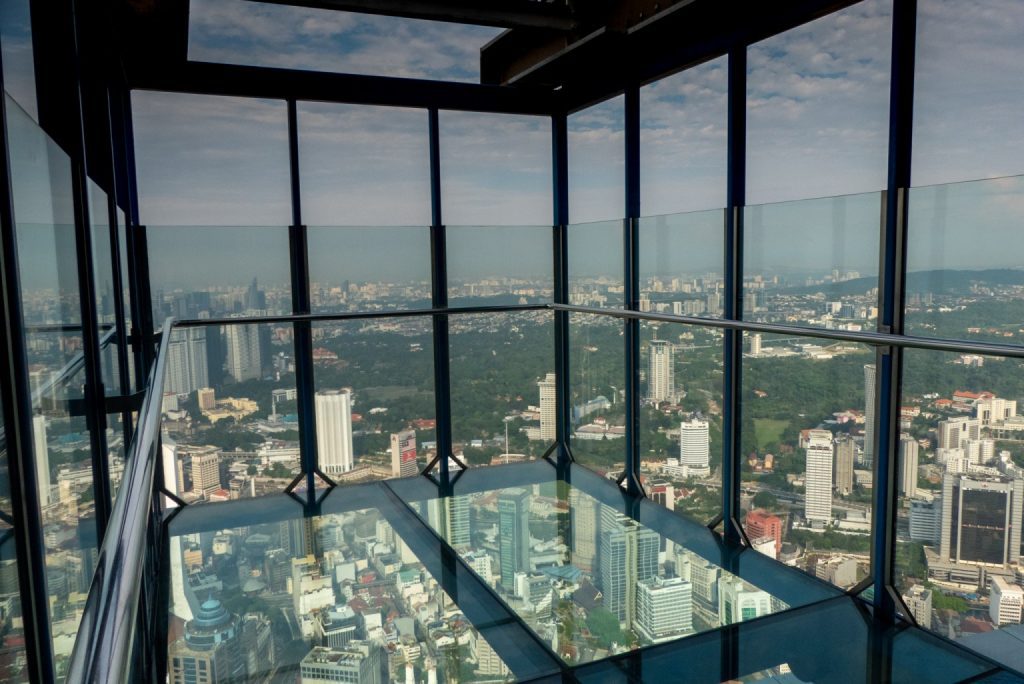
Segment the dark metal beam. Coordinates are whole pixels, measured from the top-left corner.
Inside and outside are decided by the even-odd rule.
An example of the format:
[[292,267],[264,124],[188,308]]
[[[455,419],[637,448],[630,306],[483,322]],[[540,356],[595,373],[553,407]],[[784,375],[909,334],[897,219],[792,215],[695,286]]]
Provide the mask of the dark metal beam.
[[475,0],[256,0],[257,2],[390,16],[509,28],[544,28],[564,31],[573,28],[575,23],[569,5],[563,0],[488,0],[482,3]]

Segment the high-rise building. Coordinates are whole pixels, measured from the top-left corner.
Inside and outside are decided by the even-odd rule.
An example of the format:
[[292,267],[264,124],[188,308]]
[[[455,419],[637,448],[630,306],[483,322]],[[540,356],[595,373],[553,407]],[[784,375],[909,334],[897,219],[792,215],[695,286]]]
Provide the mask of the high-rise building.
[[515,591],[515,572],[529,571],[530,545],[529,516],[530,499],[527,490],[516,488],[504,490],[498,497],[498,527],[499,539],[498,543],[501,586],[510,593]]
[[940,540],[940,533],[942,522],[942,498],[940,494],[929,499],[921,498],[913,498],[910,503],[909,524],[909,534],[912,541],[922,542],[932,544],[938,544]]
[[260,325],[235,324],[223,327],[225,336],[227,373],[237,382],[253,379],[259,379],[262,375],[262,360],[260,334]]
[[854,440],[846,433],[838,435],[835,444],[835,450],[833,474],[833,485],[836,493],[844,496],[848,495],[853,491],[854,479],[854,469],[856,446]]
[[996,397],[979,400],[975,405],[975,417],[979,420],[981,427],[989,426],[996,422],[1000,422],[1017,415],[1017,402],[1013,400],[1008,400]]
[[908,498],[916,495],[918,475],[918,459],[919,445],[916,439],[909,435],[903,434],[900,439],[899,455],[900,459],[899,466],[898,488],[900,495]]
[[864,364],[864,398],[865,396],[863,463],[869,470],[873,464],[873,457],[875,449],[875,398],[876,368],[874,364]]
[[220,473],[219,469],[221,456],[221,452],[216,446],[180,446],[179,451],[180,457],[184,459],[191,481],[192,491],[199,495],[206,496],[221,488]]
[[963,448],[965,441],[980,439],[980,432],[981,422],[978,418],[955,417],[938,422],[938,447],[942,449],[958,449]]
[[508,666],[501,659],[488,642],[482,637],[476,638],[476,649],[475,653],[477,662],[476,673],[483,677],[487,677],[501,679],[507,678],[510,673]]
[[183,636],[171,645],[169,655],[169,681],[173,684],[215,684],[242,681],[248,677],[245,654],[243,652],[239,617],[228,612],[221,602],[212,597],[202,603],[194,618],[186,622]]
[[601,531],[599,548],[600,560],[599,573],[605,608],[616,615],[622,625],[632,627],[635,618],[637,582],[657,576],[661,537],[656,532],[641,525],[635,520],[608,507],[603,507],[600,523]]
[[995,477],[984,477],[946,473],[943,482],[942,526],[940,532],[940,557],[944,561],[960,564],[980,564],[1003,565],[1016,563],[1020,556],[1022,512],[1022,499],[1024,495],[1024,480]]
[[431,499],[426,502],[426,514],[428,522],[450,545],[456,548],[469,547],[471,540],[469,501],[469,496],[462,495]]
[[762,335],[759,333],[755,333],[751,336],[750,347],[750,352],[752,356],[760,356],[762,349]]
[[680,465],[686,469],[687,476],[704,477],[710,475],[709,456],[709,423],[705,420],[693,419],[689,421],[683,421],[680,425]]
[[638,581],[636,589],[636,620],[635,625],[638,632],[653,643],[657,643],[677,638],[693,631],[692,622],[693,611],[692,604],[692,586],[690,582],[678,577],[665,580],[656,576]]
[[810,430],[807,438],[806,447],[805,502],[804,510],[807,521],[815,525],[828,524],[832,520],[833,442],[831,431],[826,430]]
[[593,498],[584,494],[576,488],[571,488],[569,494],[569,511],[570,515],[572,564],[586,572],[594,572],[597,556],[599,502]]
[[556,424],[557,420],[556,383],[556,375],[552,373],[547,373],[544,379],[538,382],[539,392],[540,420],[540,439],[550,442],[557,438]]
[[748,538],[752,540],[771,538],[774,542],[774,557],[777,558],[782,546],[782,522],[779,517],[761,509],[757,509],[750,512],[746,517],[745,524]]
[[187,394],[209,385],[206,327],[188,327],[174,330],[167,350],[167,368],[165,378],[165,391],[176,394]]
[[353,470],[354,464],[351,409],[352,405],[350,389],[320,391],[316,393],[315,402],[317,442],[320,466],[327,475],[341,474]]
[[926,588],[922,585],[918,584],[911,587],[902,594],[903,601],[918,625],[927,629],[931,629],[932,619],[932,591]]
[[333,684],[339,682],[350,684],[384,684],[384,651],[377,643],[370,641],[351,641],[342,649],[315,647],[300,661],[300,673],[302,684]]
[[674,377],[674,346],[669,341],[653,339],[649,345],[649,368],[647,380],[648,384],[648,400],[655,404],[662,402],[675,402],[676,396]]
[[1007,624],[1020,624],[1022,619],[1022,607],[1024,607],[1024,590],[1020,586],[1009,582],[1001,576],[993,576],[991,580],[990,597],[990,618],[995,625],[1000,626]]
[[33,443],[37,481],[41,504],[46,505],[52,501],[51,486],[51,478],[49,462],[48,437],[47,433],[46,418],[43,414],[35,414],[33,418]]
[[418,474],[416,431],[410,429],[396,433],[392,433],[390,438],[391,452],[392,476],[397,477],[406,477]]
[[216,409],[216,394],[214,389],[206,386],[198,388],[197,393],[197,400],[199,408],[204,411]]
[[729,625],[767,615],[772,612],[772,600],[770,594],[750,585],[737,577],[721,578],[718,589],[720,621],[722,625]]

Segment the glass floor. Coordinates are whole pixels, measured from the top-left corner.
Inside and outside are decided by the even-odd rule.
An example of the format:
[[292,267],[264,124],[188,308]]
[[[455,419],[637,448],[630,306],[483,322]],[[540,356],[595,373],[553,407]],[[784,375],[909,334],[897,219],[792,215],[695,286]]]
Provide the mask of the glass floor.
[[170,681],[351,682],[358,684],[527,681],[632,682],[839,682],[862,681],[936,682],[1024,680],[915,627],[883,627],[873,621],[866,604],[821,581],[751,550],[726,547],[708,528],[678,516],[651,501],[631,498],[611,481],[573,465],[562,480],[546,461],[463,471],[455,481],[453,495],[440,499],[435,484],[425,477],[340,487],[325,495],[314,515],[288,495],[184,507],[168,522],[168,669]]

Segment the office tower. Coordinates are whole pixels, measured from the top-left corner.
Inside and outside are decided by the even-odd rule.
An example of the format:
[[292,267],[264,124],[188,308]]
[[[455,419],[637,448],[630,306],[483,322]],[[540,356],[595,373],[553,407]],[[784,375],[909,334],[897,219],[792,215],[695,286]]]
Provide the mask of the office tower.
[[[700,557],[691,555],[689,566],[690,580],[693,587],[693,605],[694,613],[710,626],[716,626],[720,625],[719,614],[719,581],[722,576],[722,568]],[[677,567],[680,557],[677,553]]]
[[352,425],[351,412],[352,403],[350,389],[320,391],[316,393],[315,400],[317,443],[320,466],[327,475],[336,475],[350,471],[354,466]]
[[1020,556],[1022,505],[1024,494],[1024,480],[995,477],[980,477],[946,473],[943,482],[942,526],[940,532],[940,557],[944,561],[960,564],[988,564],[1003,565],[1016,563]]
[[249,324],[236,324],[224,327],[227,363],[227,372],[237,382],[253,379],[259,379],[262,375],[262,360],[260,336],[260,326]]
[[475,653],[477,664],[476,673],[484,678],[506,679],[510,673],[508,666],[504,663],[488,642],[481,636],[476,639],[476,646]]
[[751,335],[750,348],[750,352],[752,356],[760,356],[762,349],[762,335],[759,333],[755,333]]
[[498,521],[499,539],[498,544],[501,585],[509,594],[515,591],[515,573],[529,570],[530,545],[529,514],[530,499],[527,490],[516,488],[504,490],[498,497]]
[[779,517],[761,509],[751,511],[746,517],[745,525],[748,538],[753,541],[770,537],[774,542],[775,559],[781,550],[782,540],[782,522]]
[[975,405],[975,418],[979,420],[980,425],[984,427],[1000,422],[1017,415],[1017,402],[1013,400],[1008,400],[996,397],[979,400]]
[[771,597],[768,593],[750,585],[737,577],[723,578],[719,581],[719,614],[722,626],[729,625],[763,616],[772,613]]
[[909,534],[912,541],[922,542],[930,544],[938,544],[940,540],[940,532],[942,524],[942,496],[935,496],[931,499],[917,498],[912,499],[910,503],[909,524]]
[[221,488],[219,467],[221,454],[220,450],[213,446],[182,446],[179,450],[179,454],[187,464],[188,472],[192,485],[192,491],[200,495],[208,495]]
[[938,447],[942,449],[956,449],[963,448],[964,443],[969,440],[980,440],[980,432],[981,422],[978,418],[956,417],[938,422]]
[[216,394],[214,389],[209,387],[202,387],[197,390],[197,400],[200,410],[212,410],[216,408]]
[[663,579],[655,576],[647,579],[638,581],[636,591],[636,627],[638,632],[653,643],[657,643],[677,638],[692,631],[692,584],[680,578]]
[[556,377],[555,373],[547,373],[544,379],[537,383],[539,388],[540,422],[540,436],[542,440],[551,442],[557,438]]
[[908,497],[914,497],[917,491],[918,469],[918,458],[919,444],[913,437],[903,434],[900,439],[899,454],[900,459],[899,464],[898,490],[901,496]]
[[694,419],[689,421],[685,421],[680,424],[680,465],[685,467],[687,476],[705,477],[710,474],[709,459],[709,423],[705,420]]
[[910,613],[914,618],[918,625],[927,629],[931,629],[932,619],[932,591],[919,584],[911,587],[901,595],[906,606]]
[[187,394],[209,385],[206,327],[191,327],[174,330],[168,347],[167,366],[165,381],[165,391],[176,394]]
[[391,449],[392,476],[397,477],[412,476],[418,474],[416,431],[411,429],[396,433],[392,433],[390,437]]
[[264,679],[275,670],[276,656],[271,620],[265,615],[261,613],[246,613],[242,619],[242,650],[246,657],[250,681]]
[[172,684],[217,684],[245,680],[248,676],[245,655],[242,648],[240,621],[237,615],[229,613],[219,600],[209,597],[201,605],[194,618],[185,623],[184,635],[172,644],[169,655],[169,679]]
[[340,682],[351,684],[384,684],[384,654],[382,648],[373,641],[353,641],[341,649],[315,647],[300,661],[300,671],[301,681],[305,684],[324,684]]
[[600,588],[603,594],[605,608],[617,616],[621,624],[629,628],[634,624],[637,582],[657,575],[661,537],[655,531],[640,526],[638,522],[608,507],[603,507],[601,518],[601,532],[599,549],[600,559]]
[[853,491],[854,479],[854,467],[856,448],[854,440],[847,434],[841,434],[836,438],[833,477],[834,481],[833,485],[836,493],[844,496],[848,495]]
[[243,308],[247,310],[266,310],[266,296],[264,292],[258,288],[257,278],[254,277],[250,285],[247,290],[245,299],[243,303]]
[[869,470],[873,464],[873,457],[875,449],[875,398],[876,368],[874,364],[864,364],[864,398],[865,396],[863,463]]
[[469,546],[471,541],[470,528],[469,497],[464,495],[432,499],[427,502],[427,515],[428,523],[452,546],[458,548]]
[[990,618],[995,625],[1000,626],[1007,624],[1019,624],[1022,619],[1022,606],[1024,606],[1024,591],[1019,585],[1011,583],[1001,576],[993,576],[991,580],[990,595]]
[[45,416],[37,413],[33,418],[33,440],[37,482],[41,505],[48,505],[51,501],[51,476],[50,471],[47,429]]
[[571,530],[571,540],[572,564],[586,572],[594,572],[597,553],[599,502],[595,499],[582,493],[577,488],[572,488],[569,493],[569,507]]
[[347,605],[338,605],[320,611],[318,623],[321,643],[324,647],[335,649],[341,649],[345,647],[356,638],[360,627],[360,615]]
[[648,400],[655,405],[662,402],[674,402],[676,398],[674,379],[674,347],[669,341],[652,339],[649,346],[648,394]]
[[833,443],[831,431],[826,430],[811,430],[807,439],[806,452],[805,496],[805,519],[816,526],[829,523],[832,518]]

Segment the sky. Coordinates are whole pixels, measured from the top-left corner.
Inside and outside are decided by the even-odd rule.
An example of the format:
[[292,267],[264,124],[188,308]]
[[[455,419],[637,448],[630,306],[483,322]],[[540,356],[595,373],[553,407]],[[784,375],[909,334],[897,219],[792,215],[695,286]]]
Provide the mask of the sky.
[[[766,206],[748,210],[747,269],[877,271],[878,193],[885,185],[892,0],[868,0],[751,46],[748,55],[748,204]],[[1024,31],[1024,3],[1014,0],[920,0],[914,124],[914,186],[995,179],[912,193],[909,261],[912,268],[1018,267],[1022,261],[1020,234],[1024,195],[1017,179],[998,178],[1024,172],[1024,71],[1019,67]],[[291,222],[285,105],[282,101],[138,92],[133,97],[142,222],[154,226],[286,226]],[[478,80],[479,48],[498,33],[495,29],[350,14],[232,0],[192,0],[191,59],[463,81]],[[430,223],[427,118],[423,110],[300,102],[299,135],[303,222],[311,226],[424,226]],[[543,117],[445,112],[440,113],[443,221],[450,226],[547,226],[552,220],[550,122]],[[641,88],[641,213],[647,217],[719,209],[725,204],[727,64],[721,57]],[[569,117],[570,221],[575,224],[620,219],[624,197],[622,96]],[[325,273],[376,273],[382,280],[424,271],[426,244],[418,231],[382,234],[350,230],[321,233],[324,253],[310,258]],[[716,262],[722,250],[706,217],[663,221],[652,253],[651,273]],[[28,16],[12,1],[1,12],[5,82],[16,97],[31,102],[31,52],[23,31]],[[544,260],[526,258],[523,243],[488,234],[476,240],[484,246],[466,273],[507,272],[515,263],[531,269]],[[611,265],[622,262],[613,229],[579,231],[581,256]],[[211,235],[209,253],[226,255],[194,277],[244,279],[262,257],[250,255],[237,267]],[[184,258],[196,250],[185,244],[174,252]]]

